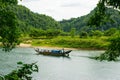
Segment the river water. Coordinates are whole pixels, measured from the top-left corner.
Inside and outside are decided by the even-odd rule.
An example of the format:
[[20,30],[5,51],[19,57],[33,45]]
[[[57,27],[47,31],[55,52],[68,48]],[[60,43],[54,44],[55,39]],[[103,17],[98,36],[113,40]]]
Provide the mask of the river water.
[[63,57],[54,57],[50,56],[36,55],[36,53],[33,48],[17,48],[12,51],[8,53],[3,52],[0,48],[0,74],[6,74],[10,72],[15,69],[16,69],[17,64],[15,64],[19,61],[21,61],[27,63],[32,63],[37,61],[37,65],[39,66],[39,72],[32,75],[33,76],[33,80],[120,80],[120,62],[113,62],[101,61],[103,62],[97,61],[89,58],[87,57],[93,56],[100,55],[98,54],[105,52],[103,51],[99,51],[81,50],[74,50],[70,53],[70,57],[69,58]]

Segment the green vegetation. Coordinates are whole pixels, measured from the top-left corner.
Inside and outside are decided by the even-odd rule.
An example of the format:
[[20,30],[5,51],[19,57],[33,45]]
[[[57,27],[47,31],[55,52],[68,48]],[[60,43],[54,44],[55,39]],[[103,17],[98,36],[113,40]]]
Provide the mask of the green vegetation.
[[73,39],[75,36],[75,32],[76,32],[75,28],[71,28],[70,34]]
[[[58,47],[62,47],[63,48],[64,47],[71,48],[86,49],[106,49],[109,43],[108,38],[106,37],[100,37],[99,39],[96,37],[81,38],[80,38],[76,36],[73,38],[70,36],[60,36],[50,39],[45,39],[47,38],[43,39],[39,39],[41,38],[35,39],[27,39],[25,42],[25,39],[23,43],[25,43],[32,44],[34,46],[43,46]],[[28,42],[30,40],[32,41],[29,43]]]
[[[81,17],[69,19],[70,20],[64,20],[60,21],[61,26],[63,30],[63,31],[68,32],[70,32],[72,28],[75,28],[76,30],[76,34],[80,34],[80,32],[84,31],[88,32],[92,30],[96,30],[105,31],[111,28],[117,28],[118,29],[120,25],[120,16],[119,11],[115,10],[111,8],[106,8],[106,12],[105,12],[107,16],[104,16],[103,23],[100,24],[102,25],[97,26],[93,25],[89,26],[91,25],[88,25],[88,23],[90,19],[95,13],[97,8],[96,8],[93,10],[87,15]],[[90,20],[94,22],[93,23],[99,20],[100,19],[98,19],[94,21],[93,20],[93,19]]]
[[[56,21],[50,17],[45,15],[40,14],[31,12],[30,10],[23,6],[19,5],[20,6],[16,5],[18,6],[9,7],[10,10],[13,10],[17,17],[18,21],[18,26],[22,34],[21,39],[22,42],[25,43],[29,43],[33,45],[34,46],[52,46],[65,47],[69,47],[86,49],[90,48],[91,49],[106,49],[109,43],[109,37],[113,36],[114,35],[115,37],[118,31],[117,29],[119,25],[120,21],[119,19],[120,15],[118,11],[110,8],[107,8],[106,13],[109,15],[110,19],[111,20],[107,20],[108,17],[107,17],[103,20],[104,22],[105,23],[101,25],[96,27],[97,26],[87,26],[87,24],[92,15],[96,12],[97,8],[96,8],[89,14],[88,15],[76,18],[73,18],[69,20],[66,20],[60,21],[60,23]],[[71,35],[71,39],[70,37]],[[27,36],[27,40],[26,38]],[[62,37],[59,37],[60,36]]]
[[[106,15],[107,15],[109,16],[105,16],[103,24],[99,26],[88,26],[89,19],[94,15],[97,9],[96,7],[93,11],[92,10],[90,14],[80,17],[76,18],[73,18],[69,20],[63,20],[59,22],[55,21],[54,19],[49,16],[47,16],[43,14],[34,13],[27,8],[21,5],[12,5],[12,7],[9,6],[7,9],[13,11],[16,16],[18,24],[17,23],[17,27],[21,30],[18,31],[21,32],[23,34],[31,34],[30,32],[34,30],[35,29],[45,30],[45,31],[49,29],[54,29],[52,30],[56,29],[61,31],[61,30],[66,33],[64,34],[62,35],[72,35],[70,34],[66,34],[67,33],[66,32],[70,32],[73,29],[75,29],[75,34],[79,35],[81,31],[89,32],[91,30],[96,30],[105,31],[109,29],[115,27],[113,28],[118,28],[120,25],[120,21],[119,19],[120,15],[118,11],[116,10],[110,9],[112,8],[107,8],[106,11]],[[99,20],[98,18],[97,22]]]
[[105,53],[101,54],[99,57],[95,57],[96,59],[101,60],[115,61],[117,61],[117,59],[120,55],[120,37],[115,37],[117,38],[112,38],[110,42],[110,46],[109,44],[108,48]]
[[37,37],[37,35],[39,35],[49,37],[51,38],[56,36],[59,35],[61,29],[60,28],[60,24],[52,18],[48,16],[42,14],[34,13],[27,8],[23,6],[19,5],[17,5],[18,0],[8,1],[0,0],[0,19],[1,17],[0,26],[0,41],[2,42],[3,50],[5,51],[9,51],[13,49],[14,47],[20,43],[19,38],[20,37],[24,36],[29,35],[32,37]]
[[24,64],[21,62],[16,63],[19,65],[17,69],[12,71],[12,72],[6,75],[5,75],[3,80],[32,80],[31,74],[34,72],[38,72],[38,65],[37,67],[36,63],[28,64]]
[[[86,49],[90,48],[91,49],[107,49],[108,44],[110,43],[109,41],[109,37],[113,35],[116,36],[117,31],[118,32],[117,28],[118,28],[120,22],[119,18],[120,16],[118,11],[116,10],[110,9],[112,8],[107,8],[107,9],[106,13],[110,16],[110,20],[107,20],[107,16],[104,21],[105,21],[104,24],[101,25],[96,27],[97,26],[87,26],[87,24],[92,15],[95,13],[97,8],[96,8],[89,14],[88,15],[76,18],[73,18],[69,20],[66,20],[60,21],[60,23],[56,21],[50,17],[45,15],[43,15],[36,13],[31,12],[30,10],[23,6],[19,5],[20,6],[14,6],[11,8],[10,9],[14,11],[17,16],[19,24],[20,25],[18,25],[22,33],[21,40],[24,43],[29,43],[33,45],[34,46],[52,46],[65,47],[69,47]],[[71,35],[71,39],[70,37]],[[27,40],[26,38],[27,36]],[[62,37],[59,37],[60,36]]]
[[50,39],[56,37],[60,34],[60,30],[52,29],[45,30],[39,29],[35,29],[31,30],[31,31],[29,35],[31,37],[36,38],[40,37],[41,38],[49,38]]
[[17,26],[17,19],[15,13],[11,10],[8,9],[8,7],[12,7],[12,5],[17,5],[17,0],[8,1],[2,0],[0,0],[0,33],[1,41],[3,46],[3,50],[6,51],[10,51],[11,50],[18,44],[19,40],[19,32]]
[[[111,6],[113,6],[113,8],[120,9],[120,1],[119,0],[113,1],[115,0],[100,0],[97,6],[96,12],[95,12],[93,16],[91,16],[89,20],[88,25],[93,26],[98,26],[103,25],[105,21],[103,20],[107,19],[105,20],[110,20],[110,15],[107,15],[106,12],[106,7]],[[120,30],[118,35],[117,33],[117,36],[114,36],[113,39],[110,40],[110,43],[107,50],[104,52],[106,53],[104,53],[94,59],[105,60],[112,61],[116,61],[117,59],[120,55],[120,46],[119,48],[120,42]],[[112,29],[112,30],[110,30],[111,34],[112,33],[116,31]],[[118,25],[117,27],[119,27]],[[109,33],[109,31],[107,32]],[[113,30],[113,32],[112,31]]]
[[21,5],[14,5],[14,6],[7,8],[11,10],[15,13],[15,14],[18,20],[18,25],[17,25],[20,29],[23,34],[27,34],[32,30],[35,28],[36,29],[40,29],[44,30],[51,29],[60,29],[60,24],[51,17],[46,15],[42,14],[35,13],[31,11],[27,8]]
[[[12,6],[17,6],[18,0],[0,0],[0,39],[2,43],[3,49],[5,51],[11,51],[19,42],[19,37],[20,35],[19,30],[17,24],[18,26],[18,20],[14,11],[8,8],[14,7]],[[32,80],[31,74],[33,73],[31,72],[38,72],[38,67],[35,63],[29,64],[24,64],[21,62],[17,63],[20,65],[18,69],[13,71],[7,75],[6,74],[3,78],[2,76],[2,80]],[[1,75],[0,78],[1,80]]]

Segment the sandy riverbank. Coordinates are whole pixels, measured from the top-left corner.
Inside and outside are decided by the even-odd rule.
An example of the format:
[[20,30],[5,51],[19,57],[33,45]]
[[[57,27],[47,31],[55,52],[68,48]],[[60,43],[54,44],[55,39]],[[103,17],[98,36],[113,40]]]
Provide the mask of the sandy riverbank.
[[19,43],[21,44],[16,47],[32,47],[32,45],[30,44]]

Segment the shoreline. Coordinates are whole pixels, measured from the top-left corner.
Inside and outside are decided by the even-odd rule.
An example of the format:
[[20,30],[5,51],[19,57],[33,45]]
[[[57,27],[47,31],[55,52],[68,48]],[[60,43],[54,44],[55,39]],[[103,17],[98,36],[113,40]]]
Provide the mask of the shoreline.
[[[62,49],[64,48],[62,47],[58,47],[46,46],[33,46],[30,44],[19,43],[21,44],[16,47],[27,48],[35,48],[48,49],[48,48],[51,49]],[[66,48],[66,47],[63,49],[67,50],[106,50],[104,49],[100,49],[88,48]]]
[[[46,46],[32,46],[31,44],[27,44],[22,43],[16,47],[27,48],[35,48],[48,49],[48,48],[51,49],[62,49],[64,48],[62,47],[58,47]],[[65,48],[63,49],[69,50],[79,50],[81,49],[73,48]]]

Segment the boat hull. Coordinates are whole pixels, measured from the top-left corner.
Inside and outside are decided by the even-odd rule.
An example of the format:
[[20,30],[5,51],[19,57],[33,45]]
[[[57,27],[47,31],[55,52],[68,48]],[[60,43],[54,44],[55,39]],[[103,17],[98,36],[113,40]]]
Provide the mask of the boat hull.
[[36,49],[34,50],[38,53],[37,54],[47,55],[52,56],[61,56],[68,57],[70,52],[73,50],[71,50],[61,52],[55,53],[51,51],[45,50],[46,51],[41,51],[38,49]]

